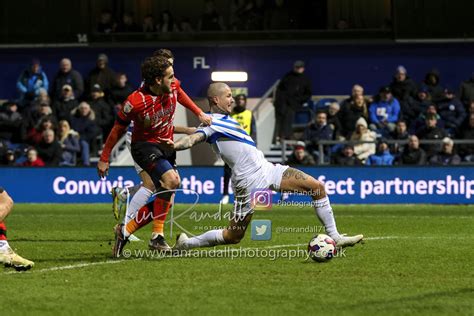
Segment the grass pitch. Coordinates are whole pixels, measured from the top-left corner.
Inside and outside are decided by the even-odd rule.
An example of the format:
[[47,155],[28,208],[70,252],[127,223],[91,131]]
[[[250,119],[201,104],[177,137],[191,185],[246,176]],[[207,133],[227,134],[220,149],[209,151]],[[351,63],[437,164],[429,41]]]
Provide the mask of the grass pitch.
[[[196,314],[200,315],[213,314],[317,315],[322,314],[355,315],[404,315],[408,314],[435,315],[474,315],[473,249],[474,206],[334,206],[339,232],[362,233],[367,237],[365,243],[346,250],[343,256],[321,264],[301,257],[293,258],[284,257],[292,250],[302,249],[319,228],[312,208],[275,208],[270,211],[255,212],[254,219],[268,219],[272,221],[272,238],[268,241],[252,241],[249,230],[242,243],[231,247],[243,250],[240,257],[230,258],[231,251],[222,247],[219,251],[198,257],[140,258],[139,250],[146,250],[151,227],[145,227],[136,234],[144,241],[129,244],[130,259],[111,260],[112,227],[115,223],[108,205],[101,204],[53,205],[18,204],[7,220],[9,241],[19,254],[34,261],[36,265],[31,271],[18,273],[11,269],[0,270],[0,303],[2,315],[79,314],[99,315],[110,314]],[[200,205],[175,221],[185,229],[195,233],[224,224],[228,221],[215,215],[218,205]],[[176,233],[182,230],[175,225],[173,239],[169,237],[170,225],[166,227],[169,242],[173,244]],[[178,205],[175,209],[175,217],[183,213],[188,206]],[[215,218],[199,215],[213,213]],[[275,260],[277,254],[283,256]]]

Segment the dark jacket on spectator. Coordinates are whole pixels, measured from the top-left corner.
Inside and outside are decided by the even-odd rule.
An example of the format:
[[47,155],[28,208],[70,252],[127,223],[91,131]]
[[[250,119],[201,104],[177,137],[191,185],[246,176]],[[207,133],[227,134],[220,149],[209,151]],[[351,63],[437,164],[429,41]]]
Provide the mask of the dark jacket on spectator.
[[112,106],[106,102],[105,102],[104,98],[99,98],[95,100],[91,100],[88,102],[95,114],[95,120],[96,124],[100,127],[104,135],[104,139],[107,136],[114,122],[114,116]]
[[332,164],[336,165],[347,166],[357,166],[362,165],[362,163],[355,155],[348,157],[342,154],[343,153],[337,153],[332,159]]
[[461,160],[461,159],[457,154],[453,153],[454,154],[449,154],[442,152],[438,152],[438,153],[432,156],[429,160],[429,164],[434,165],[456,165],[460,164]]
[[100,129],[97,125],[95,121],[89,117],[78,116],[78,113],[71,118],[71,128],[79,133],[81,139],[87,141],[90,145],[94,140],[100,133]]
[[445,99],[438,103],[437,110],[438,113],[444,121],[446,128],[451,128],[457,130],[462,124],[466,117],[466,112],[464,106],[459,99],[455,98],[451,99]]
[[[425,79],[422,84],[427,87],[428,91],[431,96],[433,102],[437,102],[444,98],[444,90],[442,86],[440,84],[440,75],[438,71],[434,69],[433,70],[427,73],[425,77]],[[435,84],[431,84],[428,80],[429,75],[434,75],[436,79],[436,83]]]
[[281,80],[278,86],[276,94],[275,105],[275,111],[284,114],[288,108],[295,110],[300,108],[304,102],[308,101],[312,94],[311,89],[311,83],[309,78],[305,74],[301,74],[291,71],[284,76]]
[[100,69],[96,67],[92,70],[90,72],[87,79],[86,84],[86,95],[89,95],[91,90],[95,84],[99,84],[105,93],[108,94],[114,85],[116,81],[116,75],[114,71],[110,68],[107,65],[104,69]]
[[304,132],[304,138],[307,145],[312,150],[318,150],[318,146],[319,140],[332,140],[333,138],[334,131],[329,123],[323,126],[319,126],[314,123],[308,125]]
[[351,102],[341,105],[341,109],[339,115],[341,126],[341,134],[348,139],[352,133],[355,129],[356,123],[359,118],[362,117],[368,121],[368,112],[364,112],[364,108],[360,108],[355,105]]
[[472,73],[471,78],[468,80],[464,81],[461,83],[460,92],[460,99],[467,107],[470,103],[470,102],[474,101],[474,73]]
[[409,97],[415,97],[418,89],[416,84],[408,75],[404,81],[398,81],[394,78],[390,85],[391,90],[394,97],[401,102],[404,101],[408,100]]
[[63,71],[58,71],[52,83],[50,94],[54,99],[58,99],[61,97],[62,87],[66,84],[70,85],[72,88],[75,96],[78,100],[84,92],[84,82],[81,74],[73,69],[67,73],[61,72]]
[[[466,125],[462,127],[461,132],[460,132],[458,137],[461,139],[474,141],[474,127],[470,127],[467,123]],[[460,155],[464,157],[468,155],[474,155],[474,144],[463,144],[458,146]]]
[[43,160],[46,166],[58,166],[61,159],[62,154],[62,150],[61,146],[58,141],[54,141],[53,143],[49,144],[46,143],[42,141],[36,147],[37,153],[38,151],[38,156]]
[[405,102],[401,103],[401,115],[400,119],[407,121],[407,126],[411,126],[419,116],[421,113],[425,112],[428,106],[432,104],[431,100],[421,100],[417,97],[409,97]]
[[71,111],[76,108],[79,104],[79,102],[75,99],[70,99],[66,100],[62,98],[53,103],[53,110],[55,113],[56,117],[58,121],[63,120],[67,120],[69,123],[71,120]]
[[306,152],[304,157],[303,160],[297,160],[293,152],[292,154],[291,154],[285,164],[287,165],[294,166],[309,166],[316,165],[316,163],[311,155]]
[[79,136],[72,133],[70,133],[61,143],[63,151],[60,163],[60,165],[69,166],[74,166],[76,165],[77,155],[80,151]]
[[[446,131],[445,130],[438,127],[430,128],[426,126],[423,127],[415,133],[416,134],[420,140],[442,140],[443,138],[448,136]],[[441,145],[427,144],[426,144],[422,146],[428,155],[432,154],[437,151],[441,148]]]
[[108,97],[108,103],[114,106],[118,104],[122,104],[127,98],[134,90],[132,86],[131,85],[127,83],[124,88],[115,86],[111,90]]
[[13,142],[21,142],[21,136],[22,118],[21,114],[17,112],[13,112],[7,109],[2,109],[0,112],[0,139],[2,139]]
[[404,165],[422,165],[426,164],[426,154],[424,150],[420,148],[416,149],[416,150],[406,147],[405,149],[399,158],[399,164]]

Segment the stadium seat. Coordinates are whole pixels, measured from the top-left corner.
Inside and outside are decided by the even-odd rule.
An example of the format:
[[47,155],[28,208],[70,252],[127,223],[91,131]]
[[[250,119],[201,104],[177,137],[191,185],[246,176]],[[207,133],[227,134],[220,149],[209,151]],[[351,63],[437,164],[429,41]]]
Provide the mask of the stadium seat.
[[312,103],[314,104],[313,105],[312,110],[315,112],[323,110],[327,110],[330,104],[334,102],[338,102],[336,99],[332,98],[324,98]]

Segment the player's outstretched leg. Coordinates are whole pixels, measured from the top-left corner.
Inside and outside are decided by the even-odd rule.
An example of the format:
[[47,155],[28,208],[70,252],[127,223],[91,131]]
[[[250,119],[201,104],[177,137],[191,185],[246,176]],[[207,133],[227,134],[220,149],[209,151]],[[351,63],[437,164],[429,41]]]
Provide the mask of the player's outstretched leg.
[[244,217],[244,219],[240,219],[238,216],[230,221],[228,227],[224,229],[210,230],[198,236],[190,238],[184,233],[182,233],[177,236],[177,240],[174,249],[179,250],[187,250],[200,247],[209,247],[226,244],[236,244],[240,242],[244,236],[249,223],[252,217],[252,213]]
[[7,238],[7,229],[5,223],[3,221],[10,212],[13,206],[13,201],[10,197],[4,190],[0,188],[0,264],[3,264],[7,267],[12,267],[19,271],[28,270],[34,266],[34,262],[21,257],[13,251],[9,245]]
[[359,242],[363,239],[363,235],[349,236],[344,236],[338,233],[332,208],[328,197],[325,191],[324,185],[319,181],[312,177],[297,169],[289,167],[291,168],[286,169],[283,175],[280,188],[283,192],[298,193],[308,194],[312,197],[315,210],[318,218],[325,227],[326,233],[333,239],[334,239],[338,247],[352,246]]

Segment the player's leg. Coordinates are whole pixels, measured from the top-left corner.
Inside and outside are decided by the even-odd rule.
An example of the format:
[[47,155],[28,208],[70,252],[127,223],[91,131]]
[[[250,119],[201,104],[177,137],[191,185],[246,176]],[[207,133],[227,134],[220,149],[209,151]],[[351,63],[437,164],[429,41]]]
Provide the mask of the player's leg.
[[280,190],[284,192],[308,194],[312,199],[316,214],[319,219],[325,227],[326,233],[335,240],[337,245],[341,247],[353,245],[361,241],[364,235],[348,236],[343,236],[339,234],[336,224],[332,208],[328,197],[325,191],[324,184],[312,177],[297,169],[289,167],[283,173],[280,185]]
[[223,196],[221,200],[221,203],[224,204],[228,204],[229,202],[229,186],[231,175],[232,172],[230,167],[226,164],[224,164],[224,168],[223,187]]
[[0,188],[0,263],[8,267],[12,267],[18,270],[27,270],[34,266],[34,262],[23,258],[14,252],[9,245],[7,238],[7,229],[4,221],[7,216],[11,211],[13,207],[13,201],[6,191]]

